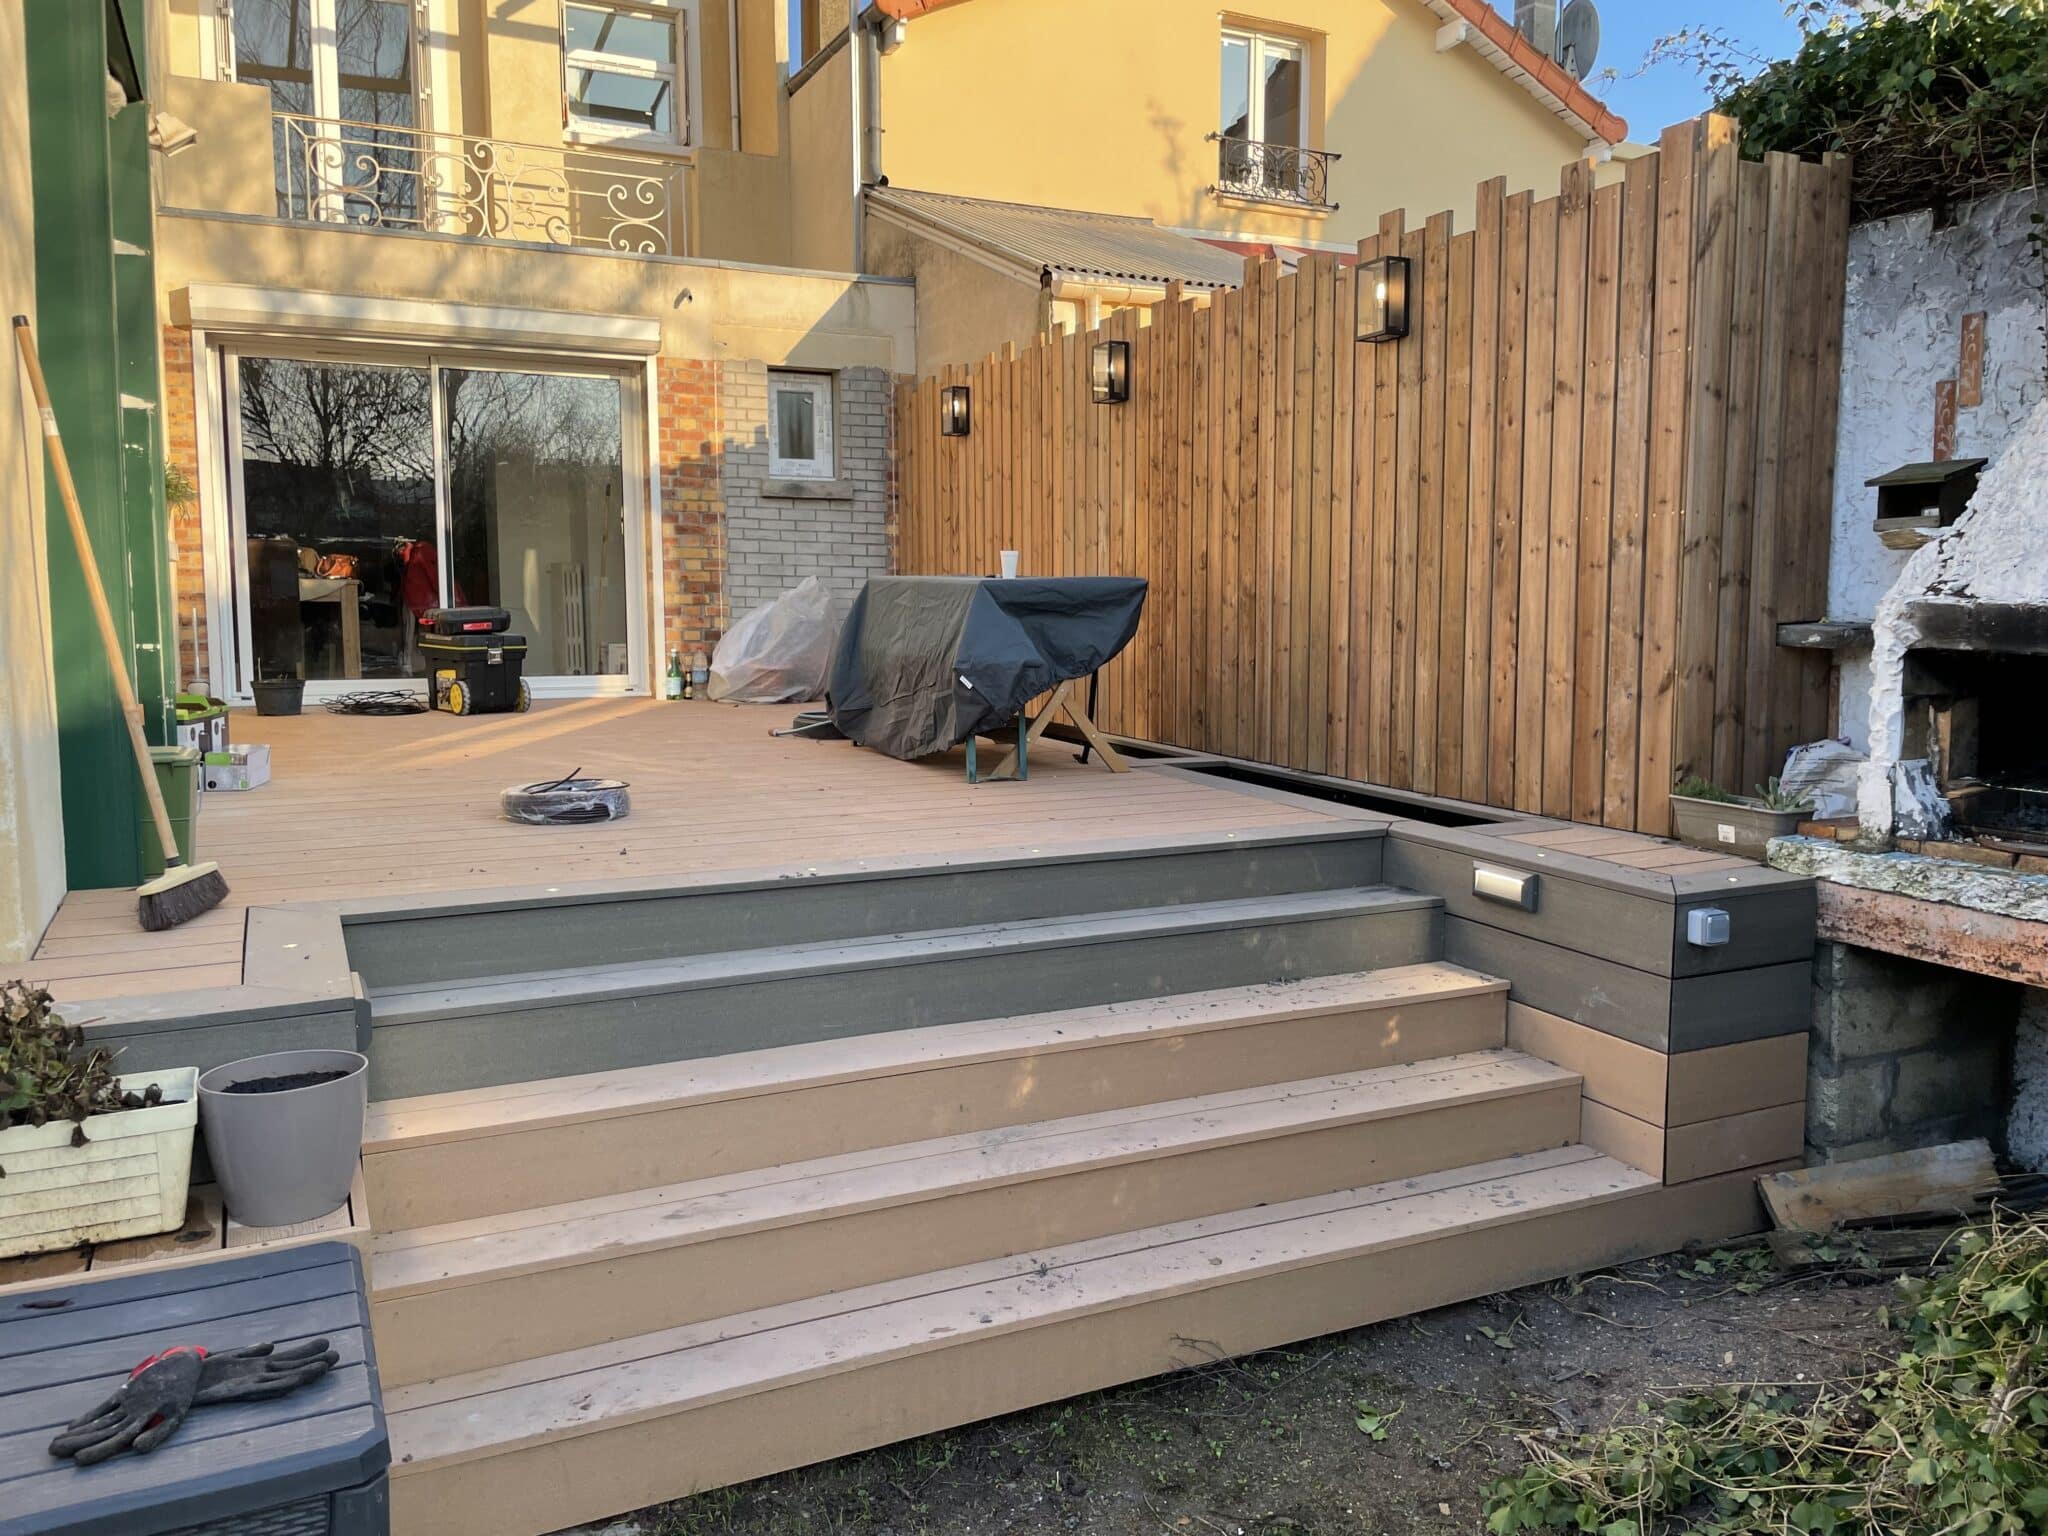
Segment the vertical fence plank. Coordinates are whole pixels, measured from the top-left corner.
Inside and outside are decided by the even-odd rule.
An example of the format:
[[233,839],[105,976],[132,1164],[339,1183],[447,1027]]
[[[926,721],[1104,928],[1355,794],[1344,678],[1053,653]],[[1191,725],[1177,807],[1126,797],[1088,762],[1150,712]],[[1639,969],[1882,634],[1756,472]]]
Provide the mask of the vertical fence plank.
[[1333,503],[1331,475],[1336,363],[1334,320],[1337,264],[1333,256],[1318,253],[1304,266],[1314,277],[1315,345],[1311,411],[1309,493],[1308,599],[1305,629],[1298,624],[1297,639],[1308,652],[1307,685],[1301,708],[1304,765],[1321,773],[1329,770],[1329,689],[1332,579],[1331,566]]
[[[1373,555],[1373,666],[1376,674],[1370,723],[1370,778],[1379,783],[1393,783],[1393,724],[1399,665],[1395,644],[1397,482],[1396,435],[1400,388],[1398,346],[1382,344],[1375,348],[1374,501],[1376,508]],[[1398,255],[1403,251],[1405,219],[1399,212],[1382,215],[1378,244],[1382,255]]]
[[1355,341],[1356,270],[1339,264],[1333,277],[1333,374],[1331,493],[1332,497],[1329,672],[1325,701],[1329,772],[1343,777],[1351,772],[1347,718],[1350,676],[1354,664],[1351,641],[1353,546],[1353,499],[1354,399],[1357,353],[1364,350]]
[[1503,219],[1499,319],[1495,393],[1495,447],[1493,499],[1489,761],[1486,798],[1499,805],[1515,803],[1516,703],[1515,682],[1519,612],[1522,477],[1531,196],[1526,190],[1507,198]]
[[[1814,384],[1815,408],[1810,428],[1812,451],[1803,566],[1808,582],[1805,606],[1815,617],[1826,613],[1828,604],[1828,563],[1837,467],[1835,452],[1845,311],[1848,241],[1850,223],[1851,165],[1847,156],[1836,154],[1824,158],[1825,214],[1821,245],[1808,271],[1818,275],[1819,350]],[[1834,732],[1835,712],[1829,707],[1827,681],[1832,666],[1825,655],[1811,655],[1802,660],[1808,679],[1800,691],[1802,707],[1795,740],[1811,742]]]
[[1453,215],[1443,211],[1427,220],[1422,239],[1421,279],[1420,416],[1418,479],[1419,492],[1413,630],[1415,643],[1412,786],[1426,794],[1438,791],[1436,714],[1439,692],[1445,499],[1444,482],[1449,306],[1449,259]]
[[1548,584],[1550,471],[1553,449],[1559,199],[1539,201],[1531,211],[1529,226],[1522,490],[1519,524],[1520,544],[1517,637],[1514,659],[1515,680],[1513,805],[1531,811],[1541,809],[1545,730],[1544,683]]
[[1578,626],[1579,520],[1582,480],[1583,383],[1586,361],[1586,280],[1592,173],[1590,164],[1582,159],[1567,166],[1562,174],[1559,207],[1552,403],[1552,442],[1548,504],[1548,559],[1543,673],[1544,707],[1541,807],[1546,816],[1570,816]]
[[[1419,330],[1413,330],[1396,345],[1398,396],[1395,420],[1394,562],[1391,742],[1390,784],[1412,789],[1416,674],[1416,590],[1420,511],[1421,365],[1423,340]],[[1423,271],[1424,230],[1405,231],[1400,250],[1414,274]]]
[[1649,512],[1645,533],[1642,697],[1638,730],[1637,829],[1659,834],[1669,831],[1669,792],[1673,784],[1681,534],[1685,490],[1690,349],[1689,334],[1695,188],[1689,124],[1667,129],[1661,142],[1658,240],[1651,394]]
[[[1368,723],[1372,716],[1374,691],[1384,662],[1374,631],[1375,474],[1377,345],[1357,345],[1352,356],[1352,501],[1351,558],[1352,570],[1350,627],[1353,661],[1346,694],[1346,750],[1350,776],[1368,779],[1372,773]],[[1360,240],[1357,250],[1361,263],[1377,257],[1378,238],[1374,236]]]
[[1506,193],[1504,178],[1494,178],[1477,188],[1473,253],[1471,420],[1468,459],[1469,530],[1466,563],[1465,695],[1462,713],[1462,793],[1467,800],[1484,801],[1488,795],[1493,623],[1493,531],[1495,511],[1496,417],[1499,379],[1502,237]]
[[1454,796],[1464,793],[1464,709],[1467,680],[1467,618],[1473,366],[1472,329],[1475,235],[1469,231],[1453,236],[1448,261],[1443,521],[1440,588],[1439,689],[1437,701],[1436,781],[1438,793]]
[[1603,804],[1606,825],[1633,829],[1637,822],[1638,782],[1637,733],[1641,714],[1645,528],[1648,508],[1648,448],[1660,179],[1656,159],[1645,155],[1625,168],[1616,377],[1616,439],[1609,568],[1609,630]]
[[1798,283],[1795,256],[1798,161],[1793,156],[1773,153],[1764,158],[1767,192],[1767,232],[1760,320],[1760,402],[1756,451],[1745,672],[1742,782],[1746,785],[1765,778],[1772,739],[1770,715],[1777,660],[1776,629],[1780,611],[1779,571],[1781,538],[1786,521],[1781,470],[1785,458],[1790,364]]
[[1768,175],[1762,163],[1744,162],[1738,166],[1734,274],[1722,502],[1722,520],[1713,702],[1714,720],[1710,775],[1718,785],[1739,789],[1745,786],[1742,742],[1748,635],[1746,611],[1751,591],[1751,568],[1762,339],[1758,297],[1764,292],[1768,202]]
[[1602,822],[1605,773],[1607,650],[1610,631],[1609,565],[1615,468],[1617,341],[1619,311],[1623,188],[1617,183],[1594,191],[1589,229],[1584,412],[1581,437],[1577,599],[1577,647],[1573,672],[1573,740],[1570,813],[1575,822]]
[[1711,771],[1714,728],[1715,678],[1728,430],[1728,394],[1732,355],[1739,160],[1733,119],[1709,114],[1692,125],[1694,204],[1690,280],[1692,312],[1685,485],[1681,506],[1674,729],[1672,775],[1679,777]]

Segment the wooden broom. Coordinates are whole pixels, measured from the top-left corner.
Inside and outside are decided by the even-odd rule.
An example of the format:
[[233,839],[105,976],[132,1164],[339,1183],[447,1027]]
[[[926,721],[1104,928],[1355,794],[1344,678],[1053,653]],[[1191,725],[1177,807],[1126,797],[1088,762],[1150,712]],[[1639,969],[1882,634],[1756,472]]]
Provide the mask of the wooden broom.
[[159,931],[177,926],[222,903],[229,890],[215,863],[188,865],[180,854],[144,733],[142,711],[133,686],[94,555],[27,316],[13,318],[14,335],[40,416],[46,447],[73,534],[143,786],[165,860],[165,873],[137,889],[139,922],[145,930]]

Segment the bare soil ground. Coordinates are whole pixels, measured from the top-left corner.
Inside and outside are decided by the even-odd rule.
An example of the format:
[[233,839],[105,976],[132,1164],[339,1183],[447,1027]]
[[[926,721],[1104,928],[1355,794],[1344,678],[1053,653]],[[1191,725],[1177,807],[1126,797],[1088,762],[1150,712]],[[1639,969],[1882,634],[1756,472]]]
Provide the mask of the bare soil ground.
[[1315,1536],[1480,1531],[1483,1485],[1522,1464],[1519,1436],[1599,1428],[1664,1390],[1708,1383],[1808,1380],[1869,1370],[1886,1347],[1877,1312],[1892,1288],[1856,1280],[1782,1277],[1761,1249],[1663,1259],[1521,1290],[1095,1394],[649,1509],[614,1530],[670,1536],[1030,1536],[1059,1531],[1121,1536]]

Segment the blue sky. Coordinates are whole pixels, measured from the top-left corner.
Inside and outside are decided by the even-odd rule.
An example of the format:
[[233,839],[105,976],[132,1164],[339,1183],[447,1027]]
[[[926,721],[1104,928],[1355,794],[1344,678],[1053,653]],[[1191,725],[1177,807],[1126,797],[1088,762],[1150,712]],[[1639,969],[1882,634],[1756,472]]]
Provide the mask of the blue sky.
[[[1770,58],[1790,56],[1799,46],[1799,31],[1783,14],[1783,0],[1598,0],[1602,25],[1602,48],[1590,86],[1614,110],[1630,121],[1632,139],[1653,140],[1659,128],[1695,115],[1709,104],[1701,78],[1689,63],[1669,60],[1639,74],[1642,58],[1659,37],[1706,22],[1743,42],[1750,50]],[[1610,67],[1621,77],[1607,82],[1596,77]],[[1511,15],[1513,0],[1495,0],[1498,8]]]

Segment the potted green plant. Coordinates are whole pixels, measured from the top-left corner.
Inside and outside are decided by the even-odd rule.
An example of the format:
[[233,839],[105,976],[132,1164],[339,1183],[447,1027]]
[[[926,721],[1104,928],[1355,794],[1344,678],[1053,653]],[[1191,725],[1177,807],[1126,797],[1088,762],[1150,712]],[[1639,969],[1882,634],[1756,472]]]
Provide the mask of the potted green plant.
[[57,1016],[48,991],[13,980],[0,985],[0,1258],[53,1251],[87,1242],[147,1236],[179,1228],[185,1217],[197,1103],[197,1072],[189,1068],[122,1076],[113,1072],[110,1052],[86,1047],[84,1029]]
[[1748,797],[1735,795],[1697,775],[1681,780],[1670,794],[1676,838],[1689,846],[1761,860],[1770,838],[1792,834],[1801,820],[1813,815],[1810,803],[1784,791],[1775,776]]

